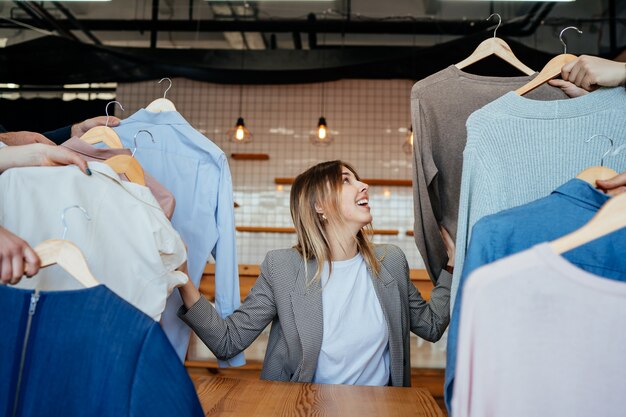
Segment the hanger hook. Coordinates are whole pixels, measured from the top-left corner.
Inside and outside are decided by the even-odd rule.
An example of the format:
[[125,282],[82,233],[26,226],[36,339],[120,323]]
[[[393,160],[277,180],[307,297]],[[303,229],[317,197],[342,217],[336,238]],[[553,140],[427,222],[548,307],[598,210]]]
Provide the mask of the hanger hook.
[[155,142],[154,137],[150,131],[144,129],[140,129],[134,136],[134,148],[131,154],[131,155],[133,158],[137,150],[137,138],[140,133],[144,132],[151,136],[151,140],[154,144]]
[[65,240],[68,228],[65,217],[68,210],[75,208],[80,209],[83,213],[88,221],[91,221],[91,218],[87,212],[84,208],[78,205],[74,205],[68,207],[63,210],[62,214],[61,219],[63,226],[63,230],[62,239]]
[[158,82],[160,84],[162,81],[167,80],[169,81],[169,85],[167,89],[166,89],[164,93],[163,98],[166,98],[167,92],[171,89],[173,84],[171,79],[167,77],[163,78]]
[[118,104],[121,109],[123,113],[125,111],[122,105],[122,104],[117,101],[110,101],[112,102],[108,102],[105,108],[106,119],[105,126],[106,127],[108,127],[109,117],[108,109],[109,105],[114,104],[112,103]]
[[563,39],[563,33],[568,30],[570,29],[574,29],[580,34],[584,33],[576,27],[574,26],[570,26],[565,28],[560,32],[559,37],[561,43],[562,43],[564,50],[563,54],[566,54],[567,52],[567,46],[564,40]]
[[[584,141],[587,143],[591,142],[591,140],[597,137],[603,137],[609,140],[610,142],[610,148],[602,155],[601,160],[601,165],[599,166],[604,166],[604,159],[613,151],[614,147],[614,142],[613,138],[603,134],[596,134]],[[617,150],[621,152],[621,149]]]
[[493,16],[497,16],[498,18],[498,23],[494,31],[494,33],[493,37],[496,38],[496,35],[497,31],[501,25],[502,21],[501,15],[498,13],[492,13],[486,20],[486,21],[490,20]]

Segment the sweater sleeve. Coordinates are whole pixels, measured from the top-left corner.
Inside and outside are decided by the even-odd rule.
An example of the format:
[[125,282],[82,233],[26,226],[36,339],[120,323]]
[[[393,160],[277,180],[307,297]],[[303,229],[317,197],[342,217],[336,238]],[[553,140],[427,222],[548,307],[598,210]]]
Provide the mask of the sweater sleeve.
[[481,147],[475,146],[473,142],[484,142],[480,136],[483,134],[479,121],[473,121],[475,113],[467,120],[468,141],[463,156],[463,163],[457,234],[456,238],[455,265],[451,289],[451,309],[454,306],[466,255],[473,225],[484,216],[494,213],[502,209],[501,196],[497,192],[503,188],[498,182],[503,178],[498,178],[493,161],[484,161],[485,152],[482,151]]
[[439,222],[436,217],[434,207],[441,206],[437,200],[437,193],[430,191],[436,187],[437,168],[433,159],[431,146],[432,138],[428,137],[431,133],[419,99],[414,98],[411,103],[413,132],[414,136],[413,157],[413,183],[414,217],[414,237],[416,245],[424,261],[425,267],[431,279],[434,283],[448,260],[446,249],[439,231]]
[[178,315],[200,338],[219,360],[228,360],[247,348],[276,316],[277,312],[273,290],[270,283],[271,260],[267,256],[261,266],[261,273],[252,289],[240,307],[226,318],[221,318],[217,311],[203,296],[188,310],[182,305],[178,311]]
[[71,125],[69,126],[63,127],[55,130],[43,133],[43,135],[58,145],[70,139],[71,135]]

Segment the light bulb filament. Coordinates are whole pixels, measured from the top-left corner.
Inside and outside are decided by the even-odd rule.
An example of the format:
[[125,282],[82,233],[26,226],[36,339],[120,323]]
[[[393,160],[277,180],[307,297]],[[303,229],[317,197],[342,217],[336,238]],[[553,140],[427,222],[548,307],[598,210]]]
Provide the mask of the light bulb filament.
[[322,140],[326,139],[327,133],[326,128],[324,125],[320,125],[318,129],[318,137],[321,141]]
[[240,141],[244,139],[245,134],[243,126],[239,125],[237,127],[235,138]]

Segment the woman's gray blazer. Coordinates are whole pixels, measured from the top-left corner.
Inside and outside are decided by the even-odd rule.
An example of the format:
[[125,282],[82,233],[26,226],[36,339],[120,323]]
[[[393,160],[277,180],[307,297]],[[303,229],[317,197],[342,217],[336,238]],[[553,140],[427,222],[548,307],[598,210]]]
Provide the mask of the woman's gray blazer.
[[[178,313],[179,317],[188,324],[218,358],[224,360],[233,357],[248,347],[268,324],[272,324],[261,375],[261,379],[281,381],[311,382],[315,373],[323,335],[323,310],[320,280],[307,284],[311,279],[306,279],[303,258],[295,249],[269,251],[261,266],[261,274],[239,309],[223,320],[208,301],[203,297],[187,311],[183,305]],[[377,257],[383,261],[379,276],[371,278],[388,326],[389,341],[391,386],[410,386],[410,361],[409,330],[429,341],[438,341],[449,323],[449,301],[451,276],[446,273],[441,276],[436,287],[432,290],[430,303],[425,302],[409,278],[409,270],[405,255],[398,247],[391,245],[375,245]],[[316,262],[312,259],[307,266],[309,277],[313,276],[316,270]]]

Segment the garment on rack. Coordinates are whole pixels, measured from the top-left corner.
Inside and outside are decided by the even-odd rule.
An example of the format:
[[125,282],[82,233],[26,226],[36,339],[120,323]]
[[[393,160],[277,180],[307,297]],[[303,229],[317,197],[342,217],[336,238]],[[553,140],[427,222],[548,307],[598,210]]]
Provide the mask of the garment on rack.
[[[511,92],[473,113],[467,121],[468,139],[464,153],[455,260],[451,297],[454,302],[473,225],[484,216],[527,203],[547,195],[558,186],[573,178],[583,169],[598,165],[608,146],[606,141],[584,142],[599,132],[615,139],[626,137],[626,118],[623,113],[626,106],[626,89],[621,88],[601,89],[583,96],[566,100],[544,101],[531,100]],[[626,170],[626,151],[605,160],[608,166],[620,172]]]
[[[131,155],[130,149],[97,148],[89,144],[77,137],[72,137],[60,145],[80,154],[82,158],[88,161],[96,161],[103,162],[110,158],[119,155]],[[171,219],[175,208],[175,199],[172,193],[145,171],[145,183],[155,197],[168,219]],[[128,181],[128,178],[123,174],[119,174],[122,180]]]
[[[551,195],[527,204],[484,217],[473,226],[471,241],[466,256],[463,274],[460,280],[457,301],[452,312],[447,341],[446,373],[444,396],[449,410],[453,391],[457,354],[458,334],[461,310],[464,299],[463,289],[469,276],[478,268],[546,241],[553,241],[574,231],[587,224],[600,208],[609,200],[609,196],[595,189],[587,182],[577,179],[572,179],[555,190]],[[594,274],[621,281],[626,281],[626,234],[626,230],[621,230],[565,253],[564,257],[579,268]]]
[[[465,124],[471,113],[494,100],[532,80],[536,76],[504,77],[480,76],[465,72],[452,65],[418,82],[412,87],[411,98],[412,124],[414,137],[413,156],[414,232],[415,241],[432,281],[434,281],[448,261],[447,252],[439,231],[439,224],[443,225],[450,234],[452,238],[456,239],[458,210],[463,159],[462,156],[467,136]],[[528,98],[539,100],[554,100],[568,97],[559,89],[545,85],[528,94]]]
[[[173,228],[148,188],[134,183],[122,181],[109,166],[97,162],[88,162],[93,175],[87,176],[75,166],[14,168],[6,171],[0,176],[0,224],[25,240],[32,246],[48,239],[60,239],[63,235],[62,214],[66,208],[77,205],[85,209],[91,220],[87,220],[79,208],[65,212],[65,221],[68,227],[66,239],[76,244],[82,251],[94,276],[118,295],[157,321],[163,312],[167,298],[174,288],[187,282],[187,275],[175,270],[187,260],[184,243]],[[80,288],[80,284],[68,275],[53,267],[43,269],[32,279],[22,279],[17,287],[44,290],[63,290]]]
[[158,324],[117,296],[103,285],[90,288],[70,291],[36,293],[0,285],[0,316],[11,320],[0,320],[0,416],[147,416],[203,416],[193,384]]
[[[181,235],[188,248],[188,265],[190,278],[197,287],[210,255],[215,259],[215,306],[222,318],[230,315],[240,304],[240,300],[234,219],[232,180],[226,156],[220,148],[195,129],[177,112],[165,112],[155,113],[141,109],[114,128],[127,148],[133,146],[133,136],[138,130],[147,129],[153,136],[156,142],[144,141],[136,157],[144,168],[153,175],[175,195],[177,206],[171,222]],[[175,293],[170,297],[162,322],[165,332],[183,361],[189,341],[190,329],[175,315],[182,303],[179,294]],[[245,361],[242,353],[226,362],[220,361],[220,365],[243,365]]]
[[623,416],[626,409],[626,331],[626,283],[605,279],[581,270],[553,252],[548,244],[542,244],[479,269],[472,274],[465,287],[460,328],[456,383],[452,403],[453,417],[490,416],[524,417],[531,416],[572,417],[594,416],[613,417]]

